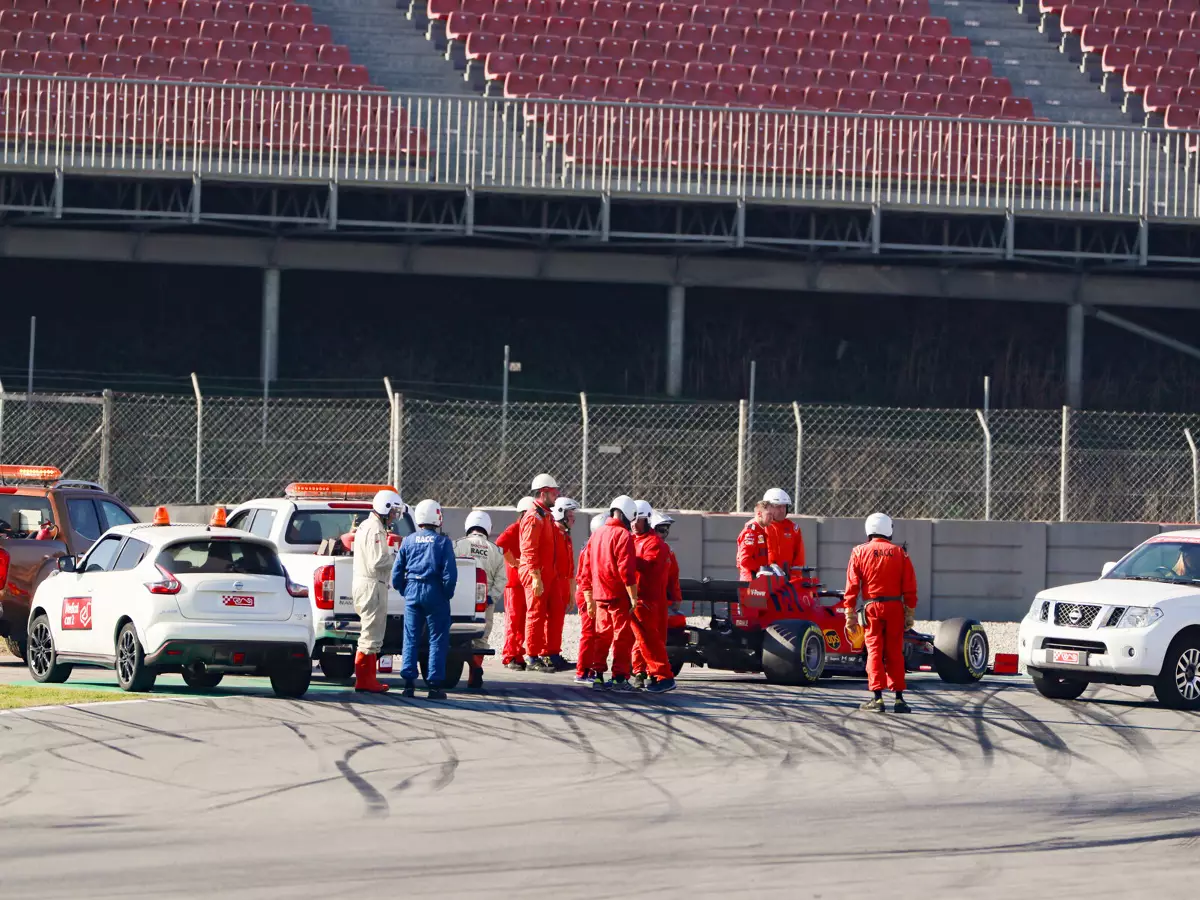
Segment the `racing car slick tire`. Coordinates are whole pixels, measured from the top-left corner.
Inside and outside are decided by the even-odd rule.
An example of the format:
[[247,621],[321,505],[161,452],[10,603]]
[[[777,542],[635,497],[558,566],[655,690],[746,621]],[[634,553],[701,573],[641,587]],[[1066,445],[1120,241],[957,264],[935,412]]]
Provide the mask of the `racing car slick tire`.
[[27,639],[16,638],[12,637],[5,637],[4,642],[10,654],[18,658],[24,662],[27,662]]
[[[464,658],[449,654],[446,658],[444,683],[440,686],[445,690],[450,690],[456,688],[460,682],[466,663]],[[419,670],[423,679],[428,683],[428,662],[427,655],[423,654],[419,659]]]
[[186,685],[191,688],[198,689],[209,689],[217,687],[221,682],[223,678],[223,673],[215,673],[211,672],[197,673],[190,669],[184,668],[181,672],[182,677]]
[[1200,710],[1200,636],[1194,633],[1177,636],[1172,642],[1164,658],[1163,668],[1154,685],[1154,692],[1160,704],[1172,709],[1185,710]]
[[143,649],[132,622],[127,622],[119,632],[116,642],[116,671],[118,684],[123,690],[131,692],[147,692],[154,686],[157,673],[146,666]]
[[311,660],[307,659],[290,661],[280,665],[269,673],[270,681],[274,692],[277,697],[284,698],[297,699],[304,696],[310,686],[312,674]]
[[825,638],[820,628],[814,623],[804,620],[783,620],[775,623],[767,628],[763,636],[762,669],[769,683],[793,686],[814,685],[822,675],[825,662]]
[[354,674],[354,654],[339,654],[327,652],[321,655],[319,662],[321,671],[325,678],[331,681],[346,682],[350,681]]
[[956,684],[969,684],[979,681],[986,673],[990,655],[990,648],[986,633],[981,623],[974,619],[952,618],[944,621],[940,624],[934,639],[934,668],[943,681]]
[[1050,699],[1067,700],[1075,700],[1085,692],[1089,685],[1087,681],[1079,681],[1048,673],[1030,673],[1035,687],[1041,695]]
[[53,637],[48,618],[43,613],[34,619],[29,630],[33,638],[33,646],[34,650],[27,663],[30,672],[35,681],[42,683],[59,684],[67,681],[73,669],[71,665],[58,663],[53,641]]

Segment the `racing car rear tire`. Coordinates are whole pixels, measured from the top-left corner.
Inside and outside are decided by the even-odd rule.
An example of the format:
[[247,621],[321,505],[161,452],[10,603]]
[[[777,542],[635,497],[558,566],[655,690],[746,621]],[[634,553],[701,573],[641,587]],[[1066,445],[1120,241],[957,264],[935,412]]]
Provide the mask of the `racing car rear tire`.
[[1087,681],[1079,681],[1048,673],[1031,672],[1031,677],[1036,689],[1041,695],[1050,699],[1065,700],[1075,700],[1085,692],[1089,685]]
[[990,648],[986,633],[981,623],[974,619],[952,618],[941,622],[934,639],[934,668],[943,681],[956,684],[969,684],[979,681],[986,673],[990,655]]
[[825,661],[825,639],[821,630],[815,623],[805,620],[783,620],[770,625],[764,632],[762,654],[762,669],[769,683],[782,685],[803,686],[815,684],[823,673]]

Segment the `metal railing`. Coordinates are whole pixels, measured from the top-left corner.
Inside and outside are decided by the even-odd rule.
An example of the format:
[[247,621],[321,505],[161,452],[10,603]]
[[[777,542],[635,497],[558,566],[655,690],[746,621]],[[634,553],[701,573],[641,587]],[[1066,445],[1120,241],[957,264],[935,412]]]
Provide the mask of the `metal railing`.
[[747,108],[718,108],[482,97],[457,97],[174,82],[90,79],[0,75],[0,165],[29,169],[187,175],[204,177],[396,184],[624,196],[712,197],[767,203],[824,202],[1018,212],[1043,212],[1184,220],[1200,218],[1196,133],[1157,129]]
[[1200,416],[1060,410],[942,410],[773,404],[725,403],[592,404],[584,394],[577,403],[508,403],[410,398],[385,388],[377,399],[268,399],[204,396],[198,381],[193,397],[104,392],[98,396],[5,394],[0,385],[0,462],[57,465],[69,477],[101,481],[131,504],[232,502],[279,494],[290,480],[394,482],[410,500],[433,496],[449,506],[513,506],[538,471],[552,472],[570,495],[592,508],[623,492],[644,497],[661,508],[719,511],[746,510],[767,487],[785,487],[801,514],[857,517],[879,510],[905,518],[1200,522],[1200,456],[1194,436],[1200,428]]

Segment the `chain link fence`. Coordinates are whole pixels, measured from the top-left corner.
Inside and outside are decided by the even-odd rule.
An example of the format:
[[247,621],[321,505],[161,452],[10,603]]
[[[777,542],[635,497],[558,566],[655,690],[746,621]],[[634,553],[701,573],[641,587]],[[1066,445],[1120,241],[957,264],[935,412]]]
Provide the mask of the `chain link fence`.
[[448,506],[511,506],[525,493],[534,473],[554,473],[567,494],[594,508],[620,492],[648,498],[659,508],[722,511],[747,510],[767,486],[788,489],[800,514],[859,517],[879,509],[904,518],[1194,522],[1200,512],[1200,416],[1056,410],[930,410],[785,404],[709,403],[590,404],[583,394],[576,403],[508,403],[416,399],[382,391],[379,400],[204,397],[197,383],[195,397],[102,392],[99,396],[0,394],[0,462],[56,465],[67,478],[100,482],[132,505],[234,502],[279,494],[289,481],[392,482],[409,498],[435,497]]

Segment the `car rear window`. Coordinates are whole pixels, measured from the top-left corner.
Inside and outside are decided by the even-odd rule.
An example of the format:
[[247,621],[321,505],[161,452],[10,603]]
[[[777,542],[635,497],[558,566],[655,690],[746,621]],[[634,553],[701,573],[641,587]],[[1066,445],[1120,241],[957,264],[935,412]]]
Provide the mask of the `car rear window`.
[[15,495],[0,495],[0,535],[21,538],[35,534],[42,524],[53,519],[49,501],[43,497]]
[[235,574],[284,576],[284,571],[277,555],[271,548],[245,541],[224,539],[195,539],[171,545],[161,551],[156,562],[173,575],[200,574]]
[[[337,539],[347,533],[354,531],[367,515],[370,510],[299,510],[293,514],[284,535],[284,542],[293,545],[317,545],[327,539]],[[415,528],[409,516],[405,515],[397,520],[391,529],[393,533],[402,538],[413,532]]]

